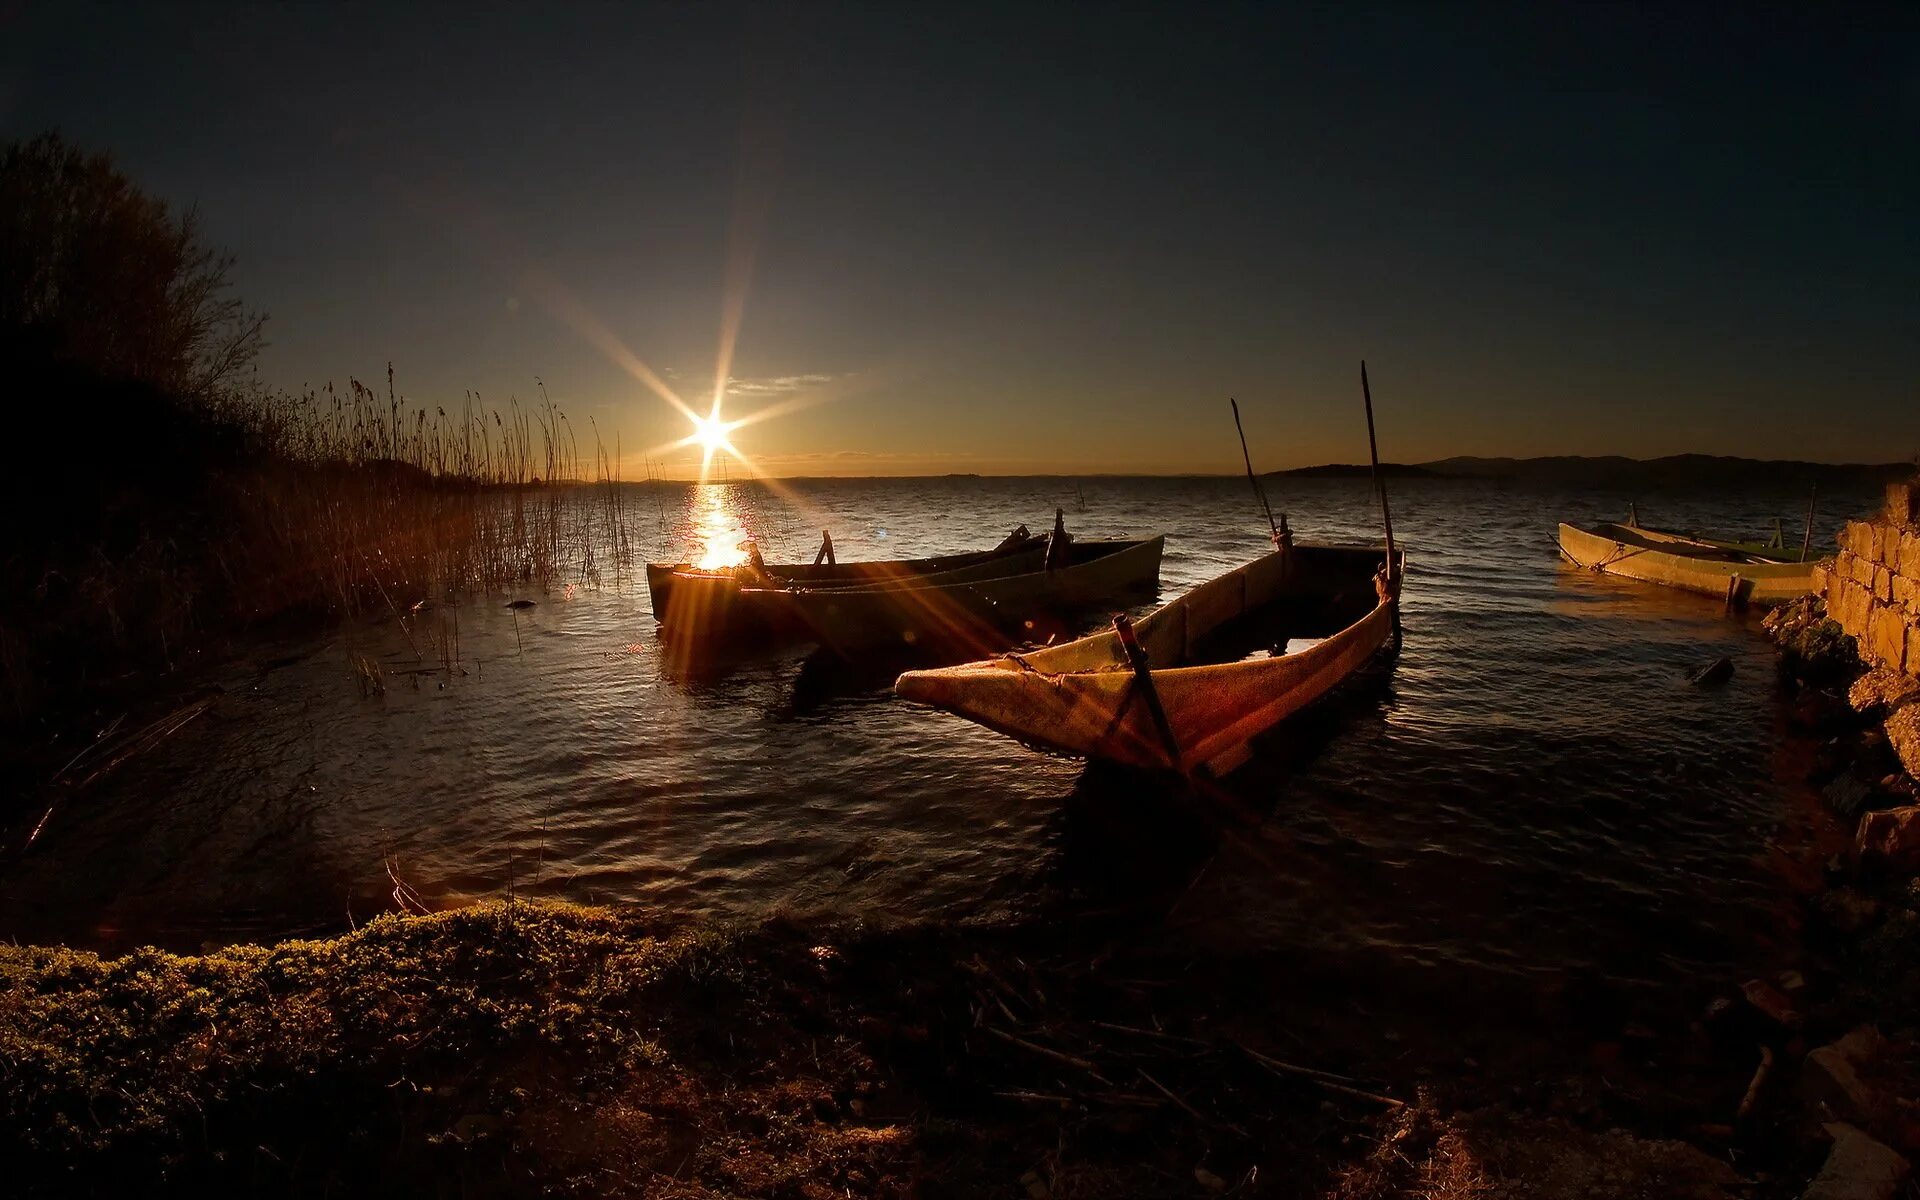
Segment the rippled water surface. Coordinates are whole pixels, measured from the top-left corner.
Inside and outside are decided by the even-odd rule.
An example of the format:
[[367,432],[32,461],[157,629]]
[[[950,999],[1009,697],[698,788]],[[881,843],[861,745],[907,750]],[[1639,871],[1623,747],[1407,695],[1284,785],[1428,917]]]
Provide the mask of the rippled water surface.
[[[1725,963],[1776,927],[1787,889],[1768,856],[1817,821],[1756,618],[1724,617],[1717,603],[1562,567],[1552,544],[1555,521],[1619,518],[1629,497],[1438,480],[1395,484],[1396,530],[1411,552],[1403,650],[1393,664],[1304,719],[1231,781],[1212,812],[1183,813],[1130,778],[1035,754],[956,718],[894,701],[888,678],[828,669],[801,650],[686,669],[664,655],[642,584],[553,593],[517,614],[496,597],[423,613],[406,635],[391,621],[261,650],[217,677],[225,692],[207,715],[61,809],[31,852],[0,867],[5,935],[112,946],[151,940],[179,946],[339,928],[386,905],[391,870],[436,904],[505,891],[629,903],[692,917],[772,912],[958,921],[1178,899],[1181,936],[1220,947],[1513,975],[1588,972],[1638,982]],[[784,500],[740,484],[633,502],[632,518],[650,555],[700,557],[692,533],[752,527],[775,560],[809,557],[824,524],[842,557],[903,557],[990,545],[1018,522],[1044,527],[1058,504],[1088,537],[1168,533],[1163,599],[1265,550],[1244,480],[953,479],[795,483]],[[1304,539],[1375,538],[1377,513],[1365,480],[1280,483],[1272,495]],[[1802,502],[1787,495],[1636,497],[1649,524],[1755,535]],[[1712,691],[1689,686],[1687,671],[1722,654],[1737,664],[1732,684]],[[385,694],[363,695],[355,655],[381,665]],[[461,673],[436,672],[456,625]],[[1833,518],[1870,503],[1862,495],[1828,500]]]

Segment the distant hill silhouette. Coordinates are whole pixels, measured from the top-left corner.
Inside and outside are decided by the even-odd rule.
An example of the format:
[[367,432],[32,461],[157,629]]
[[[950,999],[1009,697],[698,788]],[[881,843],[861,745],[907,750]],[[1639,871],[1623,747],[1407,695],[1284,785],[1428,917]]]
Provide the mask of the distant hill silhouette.
[[[1322,465],[1268,473],[1273,476],[1340,478],[1371,475],[1371,468],[1366,464],[1327,464]],[[1429,465],[1415,465],[1391,463],[1384,463],[1380,465],[1381,472],[1391,478],[1441,477],[1444,473],[1434,469]]]
[[[1642,460],[1618,456],[1554,456],[1527,458],[1460,456],[1416,464],[1382,464],[1382,471],[1392,477],[1425,477],[1496,480],[1581,487],[1740,487],[1787,482],[1837,486],[1897,480],[1913,476],[1916,467],[1910,462],[1871,464],[1834,464],[1787,460],[1760,460],[1728,456],[1685,454]],[[1340,477],[1368,475],[1367,465],[1331,464],[1270,473],[1277,477]]]

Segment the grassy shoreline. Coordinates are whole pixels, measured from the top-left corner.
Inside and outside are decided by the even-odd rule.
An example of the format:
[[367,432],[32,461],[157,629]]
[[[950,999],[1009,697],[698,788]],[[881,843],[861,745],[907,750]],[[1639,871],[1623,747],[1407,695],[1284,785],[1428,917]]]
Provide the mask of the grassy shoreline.
[[[1555,1017],[1531,1033],[1502,1011],[1433,1013],[1415,987],[1403,997],[1288,973],[1287,964],[1212,961],[1131,947],[1123,931],[1034,927],[814,930],[786,923],[669,932],[622,912],[521,900],[416,917],[383,916],[343,936],[180,955],[145,949],[113,960],[60,947],[0,947],[0,1149],[19,1195],[174,1193],[753,1196],[1339,1196],[1790,1196],[1819,1164],[1785,1084],[1756,1119],[1733,1123],[1764,1022],[1738,1010],[1705,1031],[1676,1022],[1594,1040],[1581,1021]],[[1852,986],[1886,956],[1867,943],[1805,1031],[1846,1027],[1877,997]],[[1515,1178],[1541,1184],[1521,1193],[1498,1189]]]

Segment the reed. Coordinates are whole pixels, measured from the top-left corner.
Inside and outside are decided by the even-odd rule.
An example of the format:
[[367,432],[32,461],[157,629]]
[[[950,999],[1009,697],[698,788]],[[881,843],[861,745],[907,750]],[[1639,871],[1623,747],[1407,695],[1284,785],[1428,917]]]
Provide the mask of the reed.
[[[178,404],[184,426],[169,462],[135,479],[125,470],[97,482],[54,484],[65,494],[38,497],[47,507],[101,505],[99,491],[123,490],[111,507],[116,516],[69,536],[50,533],[39,550],[14,563],[30,604],[0,604],[0,672],[14,717],[26,717],[40,701],[108,674],[127,676],[175,669],[190,651],[265,623],[391,616],[407,628],[407,615],[472,596],[522,595],[617,584],[631,577],[636,553],[628,495],[618,475],[619,444],[609,450],[591,421],[591,447],[583,453],[569,418],[540,386],[536,402],[493,405],[468,392],[457,407],[411,401],[400,393],[390,366],[382,389],[358,381],[295,394],[249,391]],[[429,637],[448,665],[457,661],[457,634]],[[123,442],[131,436],[108,426],[96,436]],[[126,456],[122,445],[101,459]]]

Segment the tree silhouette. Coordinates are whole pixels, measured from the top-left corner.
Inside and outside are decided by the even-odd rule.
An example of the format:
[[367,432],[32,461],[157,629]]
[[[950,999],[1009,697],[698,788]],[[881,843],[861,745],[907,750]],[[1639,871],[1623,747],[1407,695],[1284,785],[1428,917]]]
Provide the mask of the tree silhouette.
[[250,363],[260,348],[264,315],[246,310],[230,290],[231,257],[203,243],[193,209],[176,214],[163,202],[144,193],[103,155],[84,153],[55,132],[0,148],[0,354],[18,364],[60,365],[109,380],[141,383],[178,397],[210,397]]

